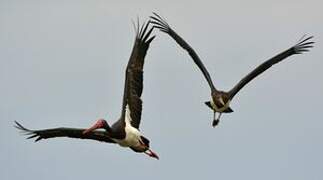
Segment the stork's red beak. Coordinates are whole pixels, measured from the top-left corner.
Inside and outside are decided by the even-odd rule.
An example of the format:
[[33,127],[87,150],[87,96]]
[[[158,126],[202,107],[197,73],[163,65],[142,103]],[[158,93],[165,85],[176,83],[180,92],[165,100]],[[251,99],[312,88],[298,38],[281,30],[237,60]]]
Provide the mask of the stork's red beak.
[[93,126],[87,129],[82,132],[84,134],[86,134],[100,128],[103,128],[104,126],[104,122],[105,124],[104,120],[99,119]]
[[156,158],[158,161],[159,159],[158,155],[154,152],[152,150],[148,149],[148,150],[144,152],[144,153],[153,158]]

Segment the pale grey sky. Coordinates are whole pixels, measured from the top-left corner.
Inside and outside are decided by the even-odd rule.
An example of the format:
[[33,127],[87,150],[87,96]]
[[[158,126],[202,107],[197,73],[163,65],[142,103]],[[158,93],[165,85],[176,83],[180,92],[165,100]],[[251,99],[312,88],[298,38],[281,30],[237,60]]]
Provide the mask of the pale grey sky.
[[[233,180],[237,179],[256,180],[288,179],[299,180],[307,179],[318,180],[323,178],[323,141],[323,124],[322,119],[323,93],[323,56],[321,47],[323,27],[322,1],[317,0],[259,1],[254,0],[236,1],[158,1],[134,1],[130,3],[105,0],[37,1],[0,0],[0,98],[0,148],[0,180],[30,179],[121,179],[131,178],[138,179],[218,179]],[[203,76],[186,53],[166,35],[155,31],[157,36],[148,52],[145,65],[143,99],[144,103],[141,130],[151,141],[151,147],[161,156],[159,161],[118,146],[91,141],[61,138],[34,143],[19,134],[12,126],[15,120],[32,129],[63,127],[86,127],[102,116],[112,123],[119,117],[124,83],[124,71],[133,45],[134,33],[131,21],[137,17],[146,21],[153,10],[166,18],[169,24],[194,47],[207,67],[217,87],[228,90],[257,65],[294,44],[303,34],[314,35],[315,47],[309,53],[293,56],[269,70],[246,86],[231,103],[234,113],[222,116],[222,120],[217,128],[211,128],[212,112],[202,103],[209,98],[209,88]]]

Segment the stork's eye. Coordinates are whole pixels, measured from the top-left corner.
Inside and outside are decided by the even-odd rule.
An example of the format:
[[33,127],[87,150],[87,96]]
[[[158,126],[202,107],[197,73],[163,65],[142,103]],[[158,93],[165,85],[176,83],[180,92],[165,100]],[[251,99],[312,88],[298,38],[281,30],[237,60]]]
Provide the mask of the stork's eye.
[[141,135],[141,139],[144,144],[148,147],[149,147],[149,140],[146,138],[142,136]]

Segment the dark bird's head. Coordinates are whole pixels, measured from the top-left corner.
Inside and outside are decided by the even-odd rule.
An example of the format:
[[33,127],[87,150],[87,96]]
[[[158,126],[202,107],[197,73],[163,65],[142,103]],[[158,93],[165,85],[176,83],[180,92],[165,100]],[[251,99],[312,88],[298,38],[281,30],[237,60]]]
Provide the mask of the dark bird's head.
[[150,141],[145,137],[144,136],[140,136],[139,141],[140,145],[135,147],[130,147],[133,151],[138,152],[143,152],[149,156],[153,158],[159,159],[158,155],[154,152],[151,150],[149,145]]

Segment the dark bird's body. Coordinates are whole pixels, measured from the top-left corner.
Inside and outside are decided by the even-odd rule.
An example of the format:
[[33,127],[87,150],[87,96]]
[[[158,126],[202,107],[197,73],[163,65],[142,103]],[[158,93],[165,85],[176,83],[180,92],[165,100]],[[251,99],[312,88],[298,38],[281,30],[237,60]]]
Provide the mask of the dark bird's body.
[[[143,89],[143,69],[145,56],[151,42],[155,36],[149,37],[153,29],[152,27],[148,29],[150,21],[139,29],[139,22],[137,25],[137,32],[134,45],[126,70],[125,84],[124,91],[122,109],[120,118],[111,126],[103,119],[99,119],[90,129],[64,128],[59,128],[39,130],[31,130],[27,129],[17,122],[16,123],[16,127],[31,136],[28,138],[37,138],[36,141],[43,139],[61,137],[65,137],[85,139],[90,139],[110,143],[116,143],[124,147],[128,147],[137,152],[143,152],[150,156],[158,159],[158,155],[149,149],[149,140],[145,137],[142,134],[139,130],[142,110],[142,102],[141,97]],[[103,127],[104,131],[95,130]]]
[[[213,110],[214,114],[214,118],[212,124],[213,127],[217,125],[222,113],[230,113],[234,111],[230,107],[230,103],[234,96],[248,83],[256,77],[268,69],[275,64],[283,60],[292,55],[300,54],[309,50],[314,42],[308,41],[314,37],[311,36],[306,38],[302,37],[297,44],[277,55],[261,64],[239,81],[231,90],[227,91],[221,91],[215,88],[212,80],[210,75],[197,54],[192,47],[171,28],[165,20],[158,15],[159,14],[154,13],[154,16],[151,16],[152,22],[156,28],[172,37],[181,47],[187,51],[195,63],[201,71],[208,83],[210,87],[211,91],[211,100],[204,103]],[[218,118],[216,118],[216,112],[220,113],[219,114]]]

